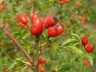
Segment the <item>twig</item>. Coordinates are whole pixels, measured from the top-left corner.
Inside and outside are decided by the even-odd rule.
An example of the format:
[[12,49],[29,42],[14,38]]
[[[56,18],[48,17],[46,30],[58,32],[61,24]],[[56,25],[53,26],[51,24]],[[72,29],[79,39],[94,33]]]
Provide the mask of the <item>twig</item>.
[[26,51],[24,47],[15,39],[9,31],[5,28],[3,24],[0,24],[0,27],[5,33],[9,38],[12,38],[10,39],[14,41],[14,42],[22,51],[31,64],[34,65],[34,61],[33,60],[30,56]]
[[30,12],[30,17],[31,17],[34,11],[34,2],[33,4],[34,0],[31,0],[31,4],[32,6]]
[[90,66],[93,71],[94,72],[96,72],[95,68],[90,64]]
[[35,61],[35,72],[39,72],[39,63],[41,51],[40,49],[41,45],[40,47],[39,42],[40,38],[39,40],[40,36],[37,36],[37,41],[36,42],[38,46],[37,55],[37,57]]

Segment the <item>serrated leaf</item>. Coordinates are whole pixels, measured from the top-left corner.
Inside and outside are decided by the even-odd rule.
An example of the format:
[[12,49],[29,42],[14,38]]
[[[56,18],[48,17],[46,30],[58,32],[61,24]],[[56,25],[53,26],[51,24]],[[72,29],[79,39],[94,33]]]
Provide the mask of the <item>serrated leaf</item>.
[[71,34],[71,36],[73,36],[79,40],[80,40],[80,36],[77,34]]
[[68,40],[62,43],[62,47],[63,46],[67,44],[71,43],[75,41],[75,39],[68,39]]
[[83,57],[83,53],[84,54],[82,50],[77,48],[78,47],[72,46],[68,46],[69,49],[76,54]]

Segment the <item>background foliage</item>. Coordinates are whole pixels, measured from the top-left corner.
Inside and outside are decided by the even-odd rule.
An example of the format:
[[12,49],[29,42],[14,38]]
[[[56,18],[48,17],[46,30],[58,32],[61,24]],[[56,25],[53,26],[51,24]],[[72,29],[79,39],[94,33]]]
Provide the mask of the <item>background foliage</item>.
[[[47,30],[43,33],[40,39],[41,46],[42,45],[43,45],[42,49],[43,49],[41,57],[45,57],[47,60],[46,64],[44,65],[46,70],[46,72],[55,72],[53,71],[62,72],[92,72],[92,70],[83,63],[83,58],[88,58],[93,66],[94,66],[96,70],[96,48],[94,52],[89,54],[85,52],[85,51],[80,41],[81,37],[86,36],[90,39],[89,43],[93,43],[95,46],[96,42],[96,13],[96,5],[93,4],[96,0],[70,0],[69,3],[64,3],[64,4],[61,9],[60,7],[59,0],[35,0],[34,5],[34,10],[39,13],[42,18],[51,13],[57,14],[59,21],[64,27],[65,30],[62,35],[59,36],[54,38],[50,38],[50,40],[48,40],[46,39],[47,35]],[[2,11],[0,11],[0,23],[4,24],[8,30],[12,32],[12,34],[24,47],[31,56],[34,60],[35,59],[37,51],[35,40],[36,42],[36,40],[35,36],[31,36],[29,31],[29,27],[25,28],[25,29],[16,27],[16,24],[20,24],[20,20],[15,20],[19,13],[26,13],[28,17],[29,23],[27,24],[31,25],[30,20],[30,10],[32,6],[31,5],[31,0],[4,0],[4,2],[8,2],[8,5],[3,7]],[[0,30],[0,72],[4,72],[2,71],[6,68],[10,68],[10,72],[33,72],[32,69],[32,68],[21,51],[19,49],[3,32],[4,31]],[[87,22],[85,25],[81,23],[80,18],[81,17],[85,17]],[[80,2],[81,5],[77,7],[75,6],[74,5],[76,1]],[[87,13],[83,13],[84,9],[85,10],[89,11]],[[61,14],[62,12],[62,17],[60,16]]]

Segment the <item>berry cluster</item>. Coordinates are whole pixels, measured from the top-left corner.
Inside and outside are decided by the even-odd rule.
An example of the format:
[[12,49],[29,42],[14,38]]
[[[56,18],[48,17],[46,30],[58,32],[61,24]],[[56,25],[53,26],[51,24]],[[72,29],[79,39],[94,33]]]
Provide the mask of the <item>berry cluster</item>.
[[[36,12],[32,15],[31,20],[32,25],[30,29],[31,34],[37,36],[42,35],[40,34],[44,31],[42,30],[48,29],[48,36],[51,37],[55,37],[61,34],[64,30],[64,27],[60,24],[56,22],[58,22],[57,18],[54,14],[50,14],[45,17],[44,20],[40,18],[40,15]],[[22,24],[17,24],[17,27],[25,28],[27,26],[28,22],[28,20],[26,14],[20,14],[19,13],[18,18]]]
[[26,28],[28,21],[27,15],[23,13],[21,13],[21,15],[20,13],[16,19],[19,19],[22,24],[16,24],[16,26],[22,28]]
[[81,42],[84,47],[86,52],[89,53],[93,52],[94,50],[94,45],[92,44],[88,44],[88,37],[83,37],[81,41]]
[[36,12],[32,15],[31,20],[32,25],[30,29],[31,34],[37,36],[42,35],[40,34],[44,31],[42,30],[48,29],[48,36],[51,37],[55,37],[59,35],[64,31],[64,27],[60,24],[59,23],[57,24],[58,21],[55,15],[54,14],[50,14],[45,17],[44,20],[41,19],[39,14]]

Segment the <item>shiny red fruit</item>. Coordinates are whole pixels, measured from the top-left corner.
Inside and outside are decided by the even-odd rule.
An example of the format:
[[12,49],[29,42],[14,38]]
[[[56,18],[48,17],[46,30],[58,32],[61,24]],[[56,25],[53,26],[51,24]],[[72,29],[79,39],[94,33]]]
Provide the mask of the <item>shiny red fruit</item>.
[[93,44],[89,44],[85,47],[85,51],[88,53],[90,53],[94,51],[94,45]]
[[7,68],[3,71],[5,72],[9,72],[9,69]]
[[85,65],[90,66],[90,61],[89,63],[88,59],[84,59],[83,61]]
[[57,32],[57,28],[55,27],[50,27],[48,30],[48,36],[50,37],[54,37],[58,36]]
[[34,21],[35,23],[37,19],[40,19],[40,15],[36,12],[32,15],[31,19],[31,23],[34,24]]
[[88,37],[83,37],[81,40],[82,45],[84,46],[88,44]]
[[44,27],[47,28],[54,26],[58,21],[55,15],[53,14],[51,14],[47,16],[44,18]]
[[40,66],[40,71],[43,72],[45,72],[45,69],[43,65],[41,63],[40,65],[39,68]]
[[30,31],[32,35],[36,35],[36,36],[41,34],[43,30],[43,23],[41,19],[37,19],[39,20],[36,20],[35,24],[32,24],[32,28],[31,26]]
[[64,31],[64,27],[60,24],[58,24],[56,25],[57,31],[58,36],[59,35]]
[[2,10],[2,6],[3,6],[1,1],[0,4],[0,12]]
[[65,3],[68,3],[70,1],[68,0],[64,0]]
[[28,22],[28,20],[26,14],[21,13],[21,14],[18,15],[18,17],[21,22],[22,23],[26,25]]
[[81,17],[81,19],[80,19],[82,24],[86,24],[86,18],[85,17]]
[[40,60],[40,64],[44,64],[46,61],[46,59],[45,58],[41,58]]

